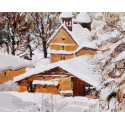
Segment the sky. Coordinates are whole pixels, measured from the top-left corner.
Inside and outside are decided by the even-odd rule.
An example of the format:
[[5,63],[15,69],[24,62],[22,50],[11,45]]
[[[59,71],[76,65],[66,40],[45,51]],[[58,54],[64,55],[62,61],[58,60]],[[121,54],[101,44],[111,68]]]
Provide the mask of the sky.
[[0,9],[1,13],[3,11],[9,12],[7,11],[13,12],[11,11],[16,12],[22,11],[31,12],[46,12],[44,11],[53,12],[86,12],[123,12],[124,10],[124,0],[64,0],[59,2],[59,0],[21,0],[17,2],[17,0],[2,0],[0,3],[1,3]]

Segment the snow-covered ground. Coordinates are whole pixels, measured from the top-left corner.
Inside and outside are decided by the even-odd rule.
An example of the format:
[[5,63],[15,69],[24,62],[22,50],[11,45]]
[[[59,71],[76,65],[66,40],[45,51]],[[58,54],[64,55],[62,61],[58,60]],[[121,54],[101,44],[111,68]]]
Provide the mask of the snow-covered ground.
[[[12,91],[10,92],[0,92],[0,110],[1,112],[6,111],[4,112],[15,111],[48,111],[71,112],[79,112],[86,111],[90,108],[88,107],[91,106],[97,103],[98,101],[98,99],[92,99],[85,97],[65,97],[58,95],[47,94],[39,93],[31,93],[25,92],[21,93]],[[43,106],[41,110],[37,109],[39,106],[40,108],[42,104]]]

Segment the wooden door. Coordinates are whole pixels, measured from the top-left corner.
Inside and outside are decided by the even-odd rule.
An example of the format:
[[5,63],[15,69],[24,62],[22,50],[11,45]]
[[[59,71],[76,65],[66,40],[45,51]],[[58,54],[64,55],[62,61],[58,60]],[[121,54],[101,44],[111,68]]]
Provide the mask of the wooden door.
[[32,81],[28,81],[27,90],[27,91],[32,92],[34,92],[34,88],[32,84]]
[[84,82],[79,80],[79,79],[72,77],[72,79],[71,79],[73,83],[73,95],[76,96],[85,96],[85,87],[86,87],[84,83],[82,83]]
[[76,79],[74,77],[72,78],[73,86],[73,95],[75,96],[79,96],[79,86]]

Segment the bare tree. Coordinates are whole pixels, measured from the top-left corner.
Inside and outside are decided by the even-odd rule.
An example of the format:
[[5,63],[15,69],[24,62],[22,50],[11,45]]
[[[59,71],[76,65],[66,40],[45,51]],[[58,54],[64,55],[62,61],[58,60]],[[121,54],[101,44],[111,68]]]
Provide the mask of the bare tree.
[[44,58],[47,58],[47,41],[52,34],[53,34],[55,30],[59,25],[60,24],[59,19],[59,13],[49,12],[33,12],[28,14],[30,15],[28,19],[30,25],[32,25],[32,33],[41,38],[42,40],[43,50],[44,54]]
[[103,12],[105,20],[105,21],[107,24],[109,26],[113,28],[117,28],[116,29],[121,31],[122,29],[122,23],[121,25],[122,21],[121,23],[122,19],[123,16],[124,18],[125,14],[124,12]]
[[8,43],[12,44],[11,45],[11,52],[14,56],[15,55],[16,47],[17,46],[19,45],[19,40],[17,40],[18,36],[25,33],[27,30],[26,22],[25,21],[26,13],[16,12],[5,12],[1,13],[1,15],[2,20],[1,24],[3,27],[2,31],[4,31],[5,32],[2,37],[6,38]]

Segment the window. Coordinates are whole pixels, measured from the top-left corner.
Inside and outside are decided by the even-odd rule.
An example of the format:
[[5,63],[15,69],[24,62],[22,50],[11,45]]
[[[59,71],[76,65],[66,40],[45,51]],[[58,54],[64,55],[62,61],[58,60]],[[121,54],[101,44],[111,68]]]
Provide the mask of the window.
[[4,77],[6,77],[6,72],[4,72]]
[[43,88],[46,88],[46,85],[43,85]]
[[61,55],[61,60],[65,60],[65,56],[63,55]]
[[62,38],[62,40],[65,40],[65,38]]
[[62,46],[62,50],[64,50],[64,46]]
[[54,75],[53,77],[52,75],[52,79],[55,79]]

